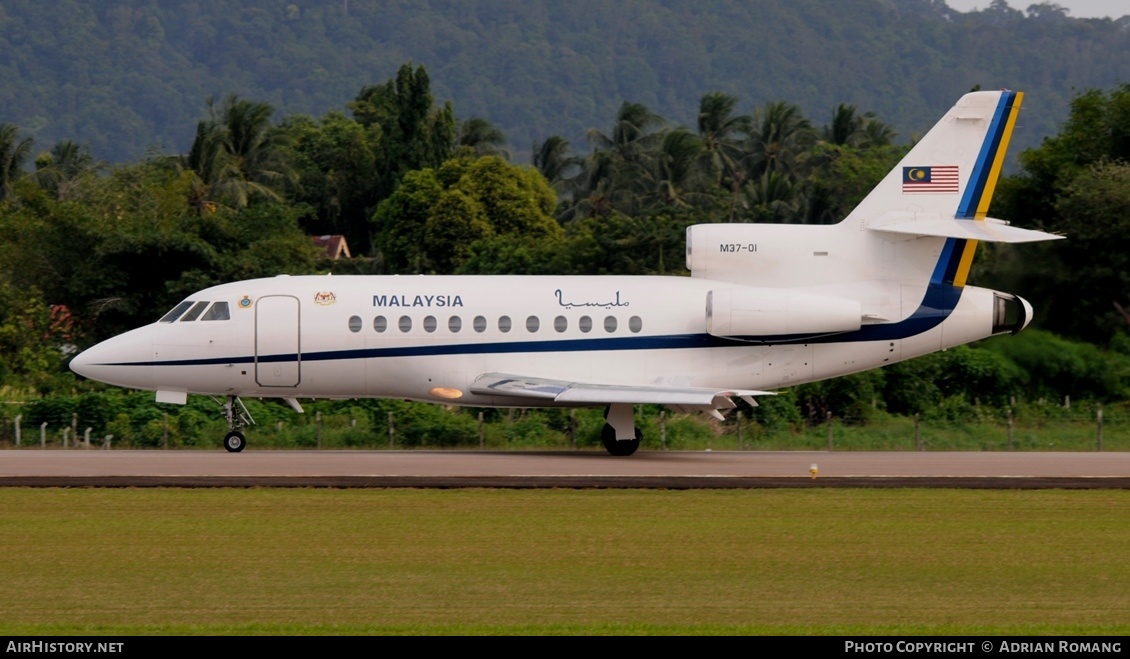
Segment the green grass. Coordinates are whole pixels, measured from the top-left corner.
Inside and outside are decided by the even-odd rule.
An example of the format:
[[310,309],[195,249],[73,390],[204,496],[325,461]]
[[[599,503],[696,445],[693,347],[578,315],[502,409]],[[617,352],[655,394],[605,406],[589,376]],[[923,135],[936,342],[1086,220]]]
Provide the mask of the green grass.
[[872,634],[1130,634],[1130,491],[809,490],[681,491],[621,490],[45,489],[0,488],[0,634]]

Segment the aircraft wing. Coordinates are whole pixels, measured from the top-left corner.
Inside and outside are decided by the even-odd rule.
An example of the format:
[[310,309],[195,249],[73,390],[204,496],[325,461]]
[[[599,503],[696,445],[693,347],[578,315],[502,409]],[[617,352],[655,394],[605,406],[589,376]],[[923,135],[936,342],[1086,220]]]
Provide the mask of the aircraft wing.
[[616,385],[598,384],[497,373],[488,373],[477,378],[470,388],[476,394],[545,400],[582,405],[589,404],[593,405],[618,403],[637,404],[663,404],[685,412],[705,412],[719,419],[723,418],[720,411],[736,407],[731,397],[736,396],[753,406],[757,405],[754,396],[776,395],[772,392],[753,390],[730,390],[696,387],[685,387],[661,385]]

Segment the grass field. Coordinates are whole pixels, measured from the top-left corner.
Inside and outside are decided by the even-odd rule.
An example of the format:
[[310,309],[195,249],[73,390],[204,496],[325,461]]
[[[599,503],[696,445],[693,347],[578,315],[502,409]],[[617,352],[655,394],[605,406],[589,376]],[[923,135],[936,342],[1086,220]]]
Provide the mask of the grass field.
[[883,490],[623,490],[41,489],[3,488],[0,496],[0,634],[228,635],[284,634],[1130,634],[1130,492],[1118,490],[1059,491]]

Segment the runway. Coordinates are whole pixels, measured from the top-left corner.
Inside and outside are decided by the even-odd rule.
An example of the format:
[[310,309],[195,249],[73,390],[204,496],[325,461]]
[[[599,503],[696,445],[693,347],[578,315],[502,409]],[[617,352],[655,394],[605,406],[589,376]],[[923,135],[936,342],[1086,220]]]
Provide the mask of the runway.
[[840,452],[812,451],[640,451],[629,457],[612,457],[601,451],[380,451],[250,450],[234,455],[221,450],[49,450],[23,449],[0,451],[0,487],[218,487],[611,488],[691,489],[696,488],[930,487],[1013,489],[1130,489],[1130,452]]

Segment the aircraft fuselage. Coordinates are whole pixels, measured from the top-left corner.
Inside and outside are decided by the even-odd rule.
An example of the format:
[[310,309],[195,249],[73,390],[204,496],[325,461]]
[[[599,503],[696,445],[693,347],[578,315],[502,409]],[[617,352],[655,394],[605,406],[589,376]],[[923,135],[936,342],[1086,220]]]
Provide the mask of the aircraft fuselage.
[[746,389],[774,389],[869,369],[993,335],[995,293],[971,286],[954,291],[953,309],[930,309],[937,321],[930,323],[919,292],[905,305],[928,322],[861,325],[857,331],[770,333],[717,336],[708,332],[708,297],[712,291],[752,289],[718,281],[688,277],[348,276],[286,276],[216,286],[188,298],[193,304],[227,302],[228,319],[181,318],[157,322],[113,338],[76,359],[75,369],[92,378],[126,387],[218,395],[312,398],[388,397],[479,406],[530,405],[529,399],[472,393],[471,384],[485,372],[548,373],[555,378],[613,385],[635,384]]

